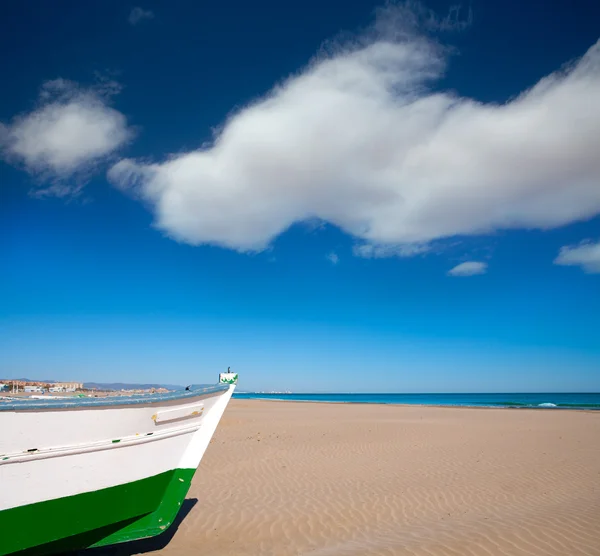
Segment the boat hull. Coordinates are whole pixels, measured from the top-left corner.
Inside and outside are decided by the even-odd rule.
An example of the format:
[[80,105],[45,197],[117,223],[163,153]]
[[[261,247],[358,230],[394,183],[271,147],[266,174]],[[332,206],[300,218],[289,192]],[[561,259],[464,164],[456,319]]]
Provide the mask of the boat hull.
[[43,555],[125,542],[158,535],[166,530],[174,520],[189,489],[195,469],[178,469],[129,483],[95,491],[27,505],[4,511],[0,521],[2,531],[11,531],[8,539],[3,540],[2,554],[24,553]]
[[96,407],[49,408],[0,412],[0,531],[6,532],[0,538],[0,556],[22,551],[26,554],[49,554],[146,538],[164,532],[173,522],[189,489],[195,471],[209,443],[233,391],[233,385],[212,393],[188,396],[182,400],[170,400],[144,404]]

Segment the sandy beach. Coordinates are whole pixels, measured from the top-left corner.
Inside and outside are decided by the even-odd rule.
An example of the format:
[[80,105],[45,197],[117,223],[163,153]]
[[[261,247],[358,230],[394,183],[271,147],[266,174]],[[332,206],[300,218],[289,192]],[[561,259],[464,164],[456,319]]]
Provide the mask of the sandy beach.
[[600,555],[600,413],[550,410],[477,409],[232,400],[197,473],[188,496],[187,514],[171,534],[170,542],[155,553],[168,555],[223,554],[311,555],[376,554],[421,555]]

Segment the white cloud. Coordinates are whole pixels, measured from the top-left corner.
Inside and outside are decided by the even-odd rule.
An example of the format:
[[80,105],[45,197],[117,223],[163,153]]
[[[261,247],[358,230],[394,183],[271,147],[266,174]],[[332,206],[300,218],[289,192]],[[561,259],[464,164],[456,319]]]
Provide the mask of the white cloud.
[[600,132],[600,41],[569,69],[548,76],[517,98],[501,105],[485,104],[447,92],[432,92],[426,87],[444,73],[447,51],[404,24],[411,19],[403,8],[382,15],[372,30],[348,48],[331,48],[328,55],[317,58],[307,68],[273,88],[265,97],[229,116],[210,145],[153,164],[124,159],[110,170],[109,179],[121,188],[132,189],[155,209],[156,225],[174,239],[192,244],[213,244],[242,251],[261,250],[294,223],[316,218],[339,227],[366,245],[355,250],[360,255],[376,256],[423,251],[430,242],[452,236],[483,234],[504,228],[549,229],[600,214],[600,159],[598,152]]
[[487,271],[487,264],[482,262],[470,261],[459,264],[451,269],[448,273],[448,275],[455,276],[469,276],[483,274]]
[[339,262],[339,256],[334,252],[330,252],[326,257],[333,265],[337,265]]
[[558,256],[554,261],[555,264],[569,266],[580,266],[586,273],[600,273],[600,241],[596,243],[585,242],[575,246],[565,246],[561,248]]
[[108,105],[110,96],[119,90],[117,84],[108,80],[93,88],[82,88],[70,81],[58,79],[44,83],[41,90],[38,105],[33,111],[17,117],[8,125],[0,125],[0,145],[3,155],[8,161],[22,164],[29,173],[39,176],[44,181],[55,182],[44,192],[61,196],[68,194],[78,187],[63,182],[73,177],[82,178],[93,166],[107,157],[130,139],[133,132],[128,128],[125,116]]
[[430,251],[430,246],[426,244],[418,244],[418,243],[394,245],[394,244],[381,245],[381,244],[364,243],[362,244],[358,244],[353,247],[353,251],[354,255],[366,258],[383,258],[395,256],[402,257],[410,257]]
[[149,10],[145,10],[140,7],[134,7],[131,11],[129,15],[128,20],[131,25],[136,25],[141,21],[145,19],[150,19],[154,18],[154,13]]

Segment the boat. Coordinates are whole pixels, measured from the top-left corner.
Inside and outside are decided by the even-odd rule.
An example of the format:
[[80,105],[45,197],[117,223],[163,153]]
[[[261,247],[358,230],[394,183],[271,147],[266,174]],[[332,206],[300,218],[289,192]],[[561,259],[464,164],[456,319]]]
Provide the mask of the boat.
[[46,555],[131,541],[161,534],[172,524],[185,498],[196,470],[236,386],[238,374],[229,372],[220,374],[218,384],[193,386],[181,390],[158,394],[56,399],[12,399],[0,403],[0,556],[11,554]]

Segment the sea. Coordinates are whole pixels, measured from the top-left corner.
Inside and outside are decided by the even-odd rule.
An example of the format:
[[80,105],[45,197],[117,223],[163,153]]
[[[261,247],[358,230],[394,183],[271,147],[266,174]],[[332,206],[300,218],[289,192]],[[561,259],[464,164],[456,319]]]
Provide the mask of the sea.
[[506,408],[570,409],[591,410],[600,410],[600,393],[475,393],[431,394],[423,393],[419,394],[399,393],[260,393],[240,392],[234,394],[233,398],[315,402],[360,403],[422,405],[437,406],[487,407]]

